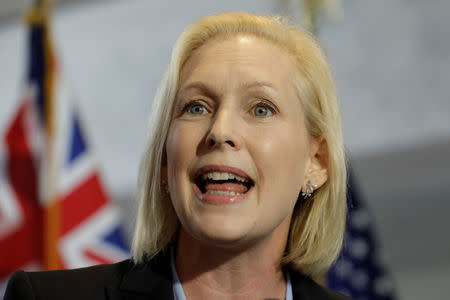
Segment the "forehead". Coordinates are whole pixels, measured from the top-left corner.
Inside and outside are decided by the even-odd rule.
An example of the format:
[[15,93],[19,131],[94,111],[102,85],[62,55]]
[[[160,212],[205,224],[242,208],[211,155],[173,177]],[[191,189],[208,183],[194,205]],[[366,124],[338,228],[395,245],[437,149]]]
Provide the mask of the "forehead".
[[294,58],[288,51],[268,40],[251,35],[240,34],[229,37],[219,37],[209,41],[194,51],[183,67],[180,74],[180,88],[193,81],[203,81],[226,80],[233,83],[248,84],[244,81],[265,82],[274,85],[282,85],[288,83],[292,83],[294,78],[298,75]]

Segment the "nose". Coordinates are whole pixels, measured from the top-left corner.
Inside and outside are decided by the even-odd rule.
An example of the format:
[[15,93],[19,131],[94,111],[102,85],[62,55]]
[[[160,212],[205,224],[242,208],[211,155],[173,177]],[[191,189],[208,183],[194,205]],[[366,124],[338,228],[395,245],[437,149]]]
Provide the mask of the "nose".
[[230,109],[225,108],[218,111],[217,112],[214,118],[211,119],[211,123],[205,142],[208,149],[227,147],[233,150],[239,150],[241,146],[242,142],[242,138],[237,129],[239,125],[239,118],[237,117],[238,113],[233,113]]

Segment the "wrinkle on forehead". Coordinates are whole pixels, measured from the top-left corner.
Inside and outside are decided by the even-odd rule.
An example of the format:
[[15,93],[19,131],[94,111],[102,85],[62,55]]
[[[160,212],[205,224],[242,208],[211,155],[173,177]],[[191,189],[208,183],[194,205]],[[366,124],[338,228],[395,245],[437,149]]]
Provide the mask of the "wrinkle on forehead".
[[[245,66],[259,66],[273,62],[278,62],[271,68],[283,68],[286,72],[284,80],[291,81],[293,85],[292,79],[298,77],[298,69],[292,67],[295,63],[295,59],[290,53],[273,42],[264,38],[248,34],[238,34],[238,35],[218,37],[208,41],[200,47],[194,51],[183,67],[180,74],[179,88],[187,87],[193,81],[198,81],[198,78],[192,78],[198,76],[203,79],[212,80],[209,73],[211,69],[215,69],[219,72],[231,72],[231,68],[235,68],[237,62],[242,67],[242,71],[245,72]],[[264,82],[264,85],[274,88],[270,82],[270,72],[267,67],[265,70],[261,69],[261,74],[255,78],[249,78],[248,82],[240,82],[239,85],[250,85],[256,82]],[[272,48],[278,49],[281,52],[267,51],[263,55],[272,55],[261,60],[261,55],[256,55],[248,50],[254,43],[256,52],[262,47],[267,49]],[[218,60],[226,63],[222,65],[222,70],[217,69],[216,66]],[[268,76],[269,80],[264,79]],[[208,71],[204,72],[205,68]],[[229,64],[227,69],[227,62]]]

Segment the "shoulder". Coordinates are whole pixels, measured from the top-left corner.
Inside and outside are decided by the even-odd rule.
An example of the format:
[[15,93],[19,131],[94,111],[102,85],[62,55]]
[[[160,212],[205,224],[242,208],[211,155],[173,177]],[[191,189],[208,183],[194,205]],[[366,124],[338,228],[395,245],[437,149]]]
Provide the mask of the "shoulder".
[[329,289],[316,283],[313,279],[299,272],[290,269],[289,273],[291,278],[292,284],[292,288],[294,299],[303,299],[307,300],[311,299],[318,300],[351,300],[350,298],[344,295]]
[[17,271],[10,277],[4,300],[23,299],[82,299],[89,295],[88,299],[100,299],[104,298],[105,292],[105,287],[117,287],[120,285],[123,275],[134,265],[129,259],[115,264],[104,265],[68,270],[45,271],[39,272],[31,272]]

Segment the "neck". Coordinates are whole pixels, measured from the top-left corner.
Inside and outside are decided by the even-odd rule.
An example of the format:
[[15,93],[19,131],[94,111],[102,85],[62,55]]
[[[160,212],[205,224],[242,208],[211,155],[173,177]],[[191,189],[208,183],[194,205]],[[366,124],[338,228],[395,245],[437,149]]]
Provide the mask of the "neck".
[[249,247],[244,247],[240,249],[231,249],[204,244],[191,237],[188,233],[181,229],[178,240],[176,255],[176,263],[177,271],[187,299],[284,299],[286,290],[286,283],[281,266],[281,259],[285,249],[287,233],[278,235],[276,231],[267,239]]

